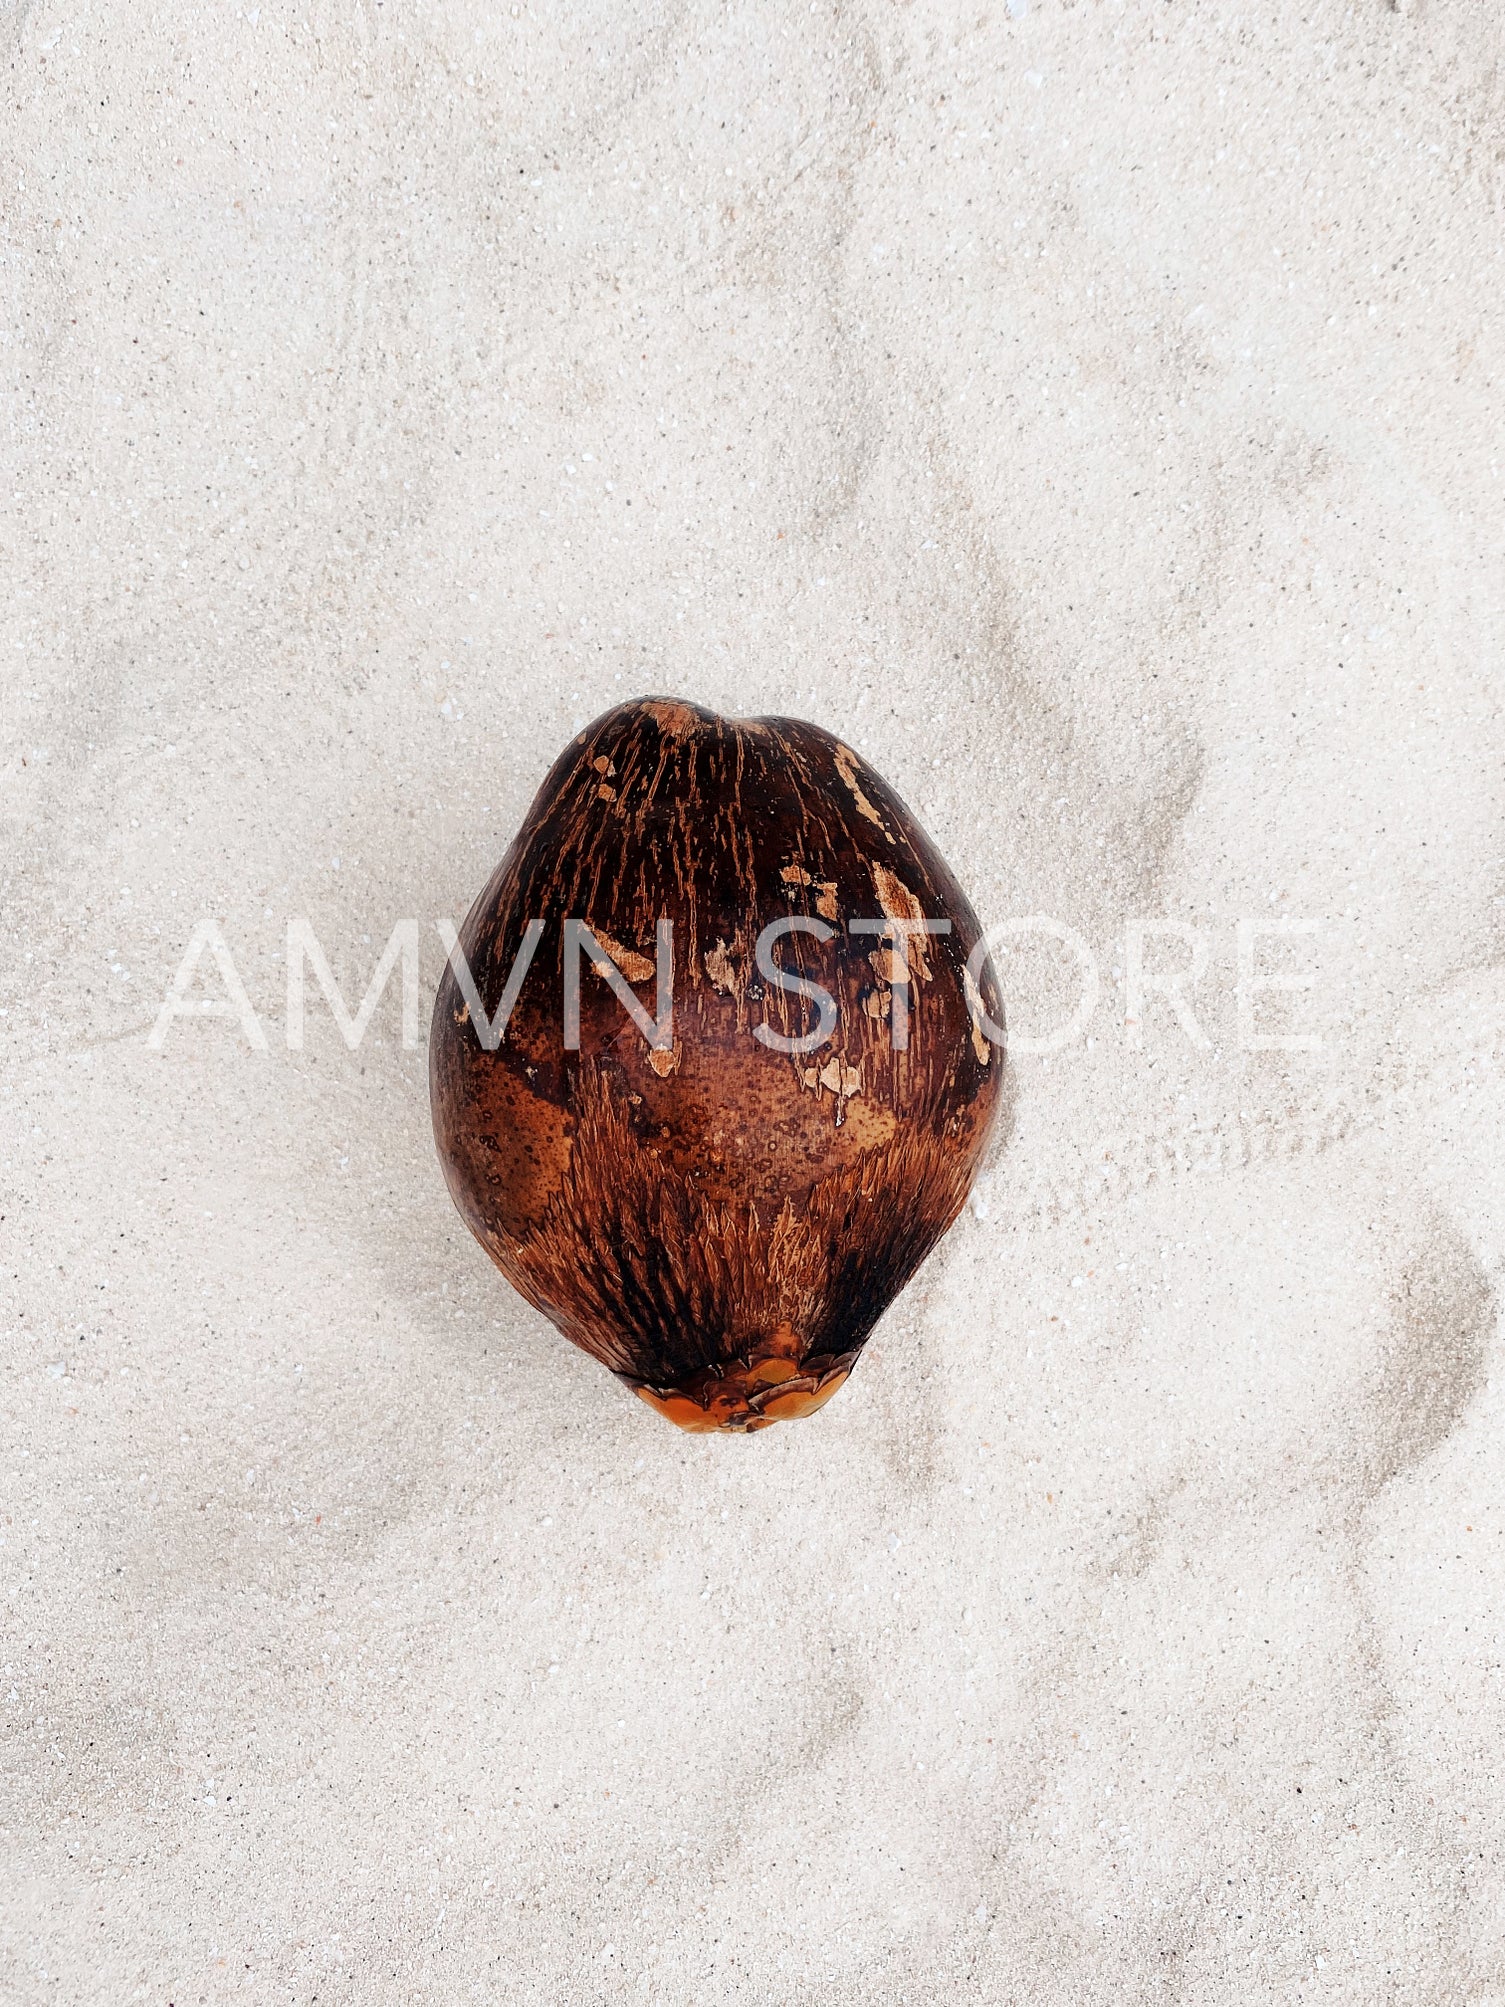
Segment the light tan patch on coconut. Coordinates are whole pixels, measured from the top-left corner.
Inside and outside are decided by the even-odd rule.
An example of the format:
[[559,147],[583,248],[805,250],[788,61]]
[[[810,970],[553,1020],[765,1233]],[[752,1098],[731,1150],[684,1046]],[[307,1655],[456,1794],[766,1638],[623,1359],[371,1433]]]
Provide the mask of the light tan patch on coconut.
[[781,878],[785,884],[814,888],[816,892],[816,911],[828,921],[835,921],[838,917],[835,881],[820,881],[799,864],[790,864],[781,869]]
[[807,1087],[825,1089],[842,1100],[861,1094],[863,1085],[861,1068],[846,1065],[839,1058],[832,1056],[819,1071],[812,1067],[802,1070],[801,1079]]
[[741,984],[728,943],[718,939],[714,946],[704,954],[703,959],[709,980],[716,989],[730,996],[735,996],[740,990]]
[[983,998],[969,966],[963,969],[964,988],[971,1022],[971,1038],[974,1050],[980,1063],[985,1066],[990,1063],[990,1046],[982,1028],[982,1017],[984,1013]]
[[738,1029],[745,1028],[747,1021],[747,970],[746,959],[735,938],[730,944],[719,938],[702,956],[708,979],[715,989],[735,1002]]
[[[919,899],[887,865],[874,861],[871,867],[878,899],[885,917],[895,921],[918,922],[926,917]],[[922,933],[910,933],[907,940],[908,965],[921,980],[930,980],[932,972],[928,960],[928,937]],[[893,975],[884,978],[892,982]]]
[[684,703],[669,699],[657,699],[644,702],[641,708],[667,733],[675,738],[688,736],[697,730],[700,722],[692,708]]
[[851,794],[859,812],[881,830],[889,840],[894,841],[880,814],[862,790],[857,777],[855,755],[844,745],[838,743],[834,755],[834,762],[839,775]]
[[890,1143],[898,1127],[898,1119],[892,1109],[876,1104],[864,1096],[849,1101],[846,1105],[845,1125],[849,1132],[850,1141],[860,1150],[865,1151],[883,1147]]
[[[656,976],[656,964],[641,954],[624,946],[599,928],[591,928],[594,938],[630,983],[646,981]],[[603,965],[592,956],[592,966],[601,974]]]

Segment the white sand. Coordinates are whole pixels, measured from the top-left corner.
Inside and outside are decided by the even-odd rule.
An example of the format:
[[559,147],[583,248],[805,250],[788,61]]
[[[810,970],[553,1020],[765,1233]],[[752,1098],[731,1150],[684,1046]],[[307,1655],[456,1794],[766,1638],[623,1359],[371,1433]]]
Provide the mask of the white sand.
[[[786,5],[12,4],[3,37],[3,963],[0,1995],[7,2003],[447,2002],[1505,2002],[1502,1387],[1495,1292],[1505,1232],[1501,470],[1505,27],[1480,0]],[[353,1055],[314,990],[305,1050],[287,1051],[282,993],[288,916],[309,916],[353,1004],[396,920],[422,919],[424,1015],[441,959],[433,919],[463,913],[576,720],[652,690],[814,718],[857,743],[927,821],[987,921],[1045,912],[1080,932],[1102,968],[1103,999],[1081,1040],[1016,1062],[1013,1126],[970,1210],[820,1418],[744,1440],[678,1436],[522,1306],[464,1232],[432,1157],[423,1055],[401,1049],[395,987]],[[1195,1047],[1160,1001],[1125,1033],[1125,923],[1169,915],[1206,937]],[[221,1018],[145,1036],[196,921],[217,915],[270,1047]],[[1259,1025],[1321,1035],[1319,1051],[1242,1050],[1233,987],[1239,918],[1319,923],[1258,955],[1315,986],[1259,999]],[[1073,964],[1033,946],[999,963],[1020,1032],[1070,1010]]]

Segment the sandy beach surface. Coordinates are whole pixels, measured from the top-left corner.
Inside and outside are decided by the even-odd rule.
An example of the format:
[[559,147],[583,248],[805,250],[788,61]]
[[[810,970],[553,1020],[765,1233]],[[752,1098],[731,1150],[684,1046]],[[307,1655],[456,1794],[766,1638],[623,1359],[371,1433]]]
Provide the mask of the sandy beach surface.
[[[1478,2],[712,1],[11,2],[0,10],[0,451],[0,1998],[19,2007],[211,2003],[1195,2003],[1505,2003],[1505,1387],[1497,1328],[1505,1214],[1502,437],[1505,24]],[[861,749],[928,827],[991,928],[1010,1012],[1010,1111],[971,1204],[820,1416],[747,1439],[679,1435],[522,1304],[463,1229],[434,1161],[423,1047],[445,920],[464,914],[572,730],[643,692],[816,720]],[[301,1043],[287,1022],[289,922],[309,927],[352,1013],[396,928],[421,943],[409,1037],[397,972],[352,1049],[311,974]],[[188,1001],[223,1007],[153,1026],[198,929]],[[1187,970],[1180,1009],[1134,971]]]

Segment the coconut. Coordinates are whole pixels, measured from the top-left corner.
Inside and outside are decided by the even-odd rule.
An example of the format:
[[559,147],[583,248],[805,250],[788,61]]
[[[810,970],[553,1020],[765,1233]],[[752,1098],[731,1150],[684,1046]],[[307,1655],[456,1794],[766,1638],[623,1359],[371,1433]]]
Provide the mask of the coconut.
[[843,1383],[875,1324],[961,1210],[999,1108],[1004,1060],[999,997],[975,915],[933,843],[895,793],[854,750],[814,724],[784,718],[728,719],[678,700],[648,698],[615,707],[578,735],[552,767],[509,851],[468,913],[438,992],[429,1046],[435,1141],[451,1192],[471,1231],[526,1300],[660,1412],[687,1430],[748,1432],[819,1409]]

